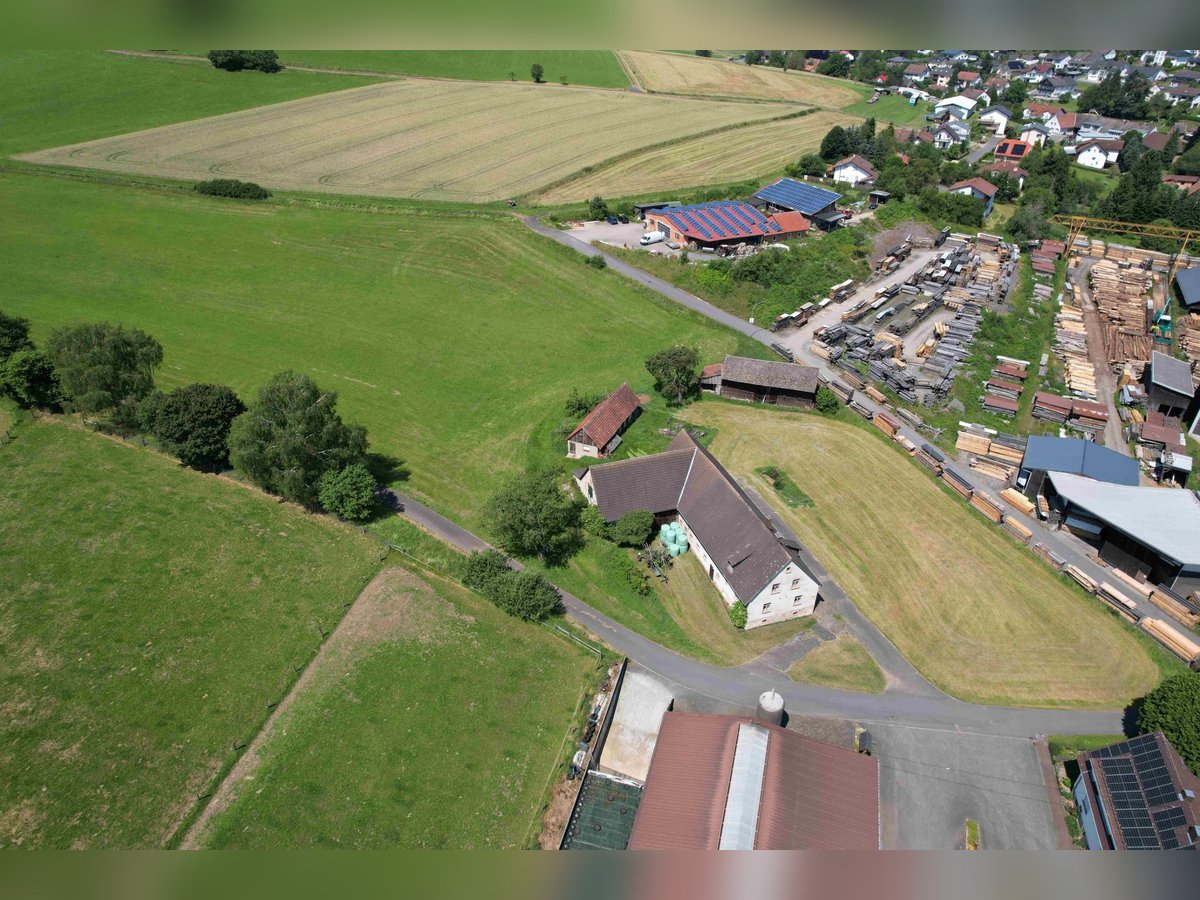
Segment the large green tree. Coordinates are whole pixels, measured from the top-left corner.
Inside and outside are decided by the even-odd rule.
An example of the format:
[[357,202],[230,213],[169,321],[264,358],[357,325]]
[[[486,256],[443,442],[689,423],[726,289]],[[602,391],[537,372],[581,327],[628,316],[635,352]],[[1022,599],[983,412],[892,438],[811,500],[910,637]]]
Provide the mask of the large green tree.
[[1169,740],[1193,772],[1200,773],[1200,672],[1189,671],[1169,677],[1145,697],[1138,718],[1138,727],[1142,734],[1160,730]]
[[320,479],[326,472],[363,462],[367,447],[366,431],[361,426],[344,424],[336,410],[337,393],[322,390],[306,375],[286,370],[276,375],[261,387],[249,409],[234,421],[229,436],[230,460],[234,467],[264,489],[310,508],[318,508]]
[[366,466],[360,463],[355,463],[340,469],[327,471],[321,478],[319,484],[319,500],[324,509],[348,521],[358,522],[367,520],[376,508],[376,481]]
[[169,452],[175,455],[186,465],[194,468],[212,470],[224,467],[228,462],[229,452],[228,437],[233,421],[246,410],[246,406],[232,389],[222,385],[206,384],[192,384],[174,390],[169,393],[152,395],[143,402],[140,412],[143,427]]
[[684,400],[697,392],[699,384],[699,352],[694,348],[677,345],[657,352],[646,360],[646,368],[655,379],[655,389],[673,405],[682,405]]
[[492,533],[501,547],[510,553],[519,556],[536,556],[544,560],[557,561],[567,554],[575,542],[580,511],[578,503],[571,499],[560,487],[560,475],[554,470],[515,474],[486,504],[484,514]]
[[5,360],[14,353],[20,350],[31,349],[33,344],[29,337],[30,331],[30,322],[26,319],[6,314],[0,310],[0,363]]
[[0,393],[8,396],[23,407],[49,408],[58,406],[61,401],[61,393],[57,376],[51,363],[43,352],[31,348],[17,350],[0,362]]
[[86,414],[112,413],[117,420],[131,419],[136,403],[153,390],[153,373],[163,362],[163,349],[156,340],[140,330],[109,323],[95,323],[61,328],[52,332],[47,343],[47,354],[57,373],[64,392],[76,411]]

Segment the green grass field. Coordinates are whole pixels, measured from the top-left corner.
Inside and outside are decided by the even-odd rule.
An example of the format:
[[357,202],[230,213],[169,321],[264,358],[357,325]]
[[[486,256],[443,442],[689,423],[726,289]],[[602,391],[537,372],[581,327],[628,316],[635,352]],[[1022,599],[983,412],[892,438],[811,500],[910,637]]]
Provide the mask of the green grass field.
[[887,685],[882,671],[863,645],[857,640],[847,635],[841,635],[833,640],[823,643],[806,654],[788,670],[789,677],[798,682],[867,693],[881,693]]
[[844,113],[850,115],[875,118],[881,129],[888,123],[898,126],[912,126],[924,123],[926,115],[933,110],[932,104],[926,101],[919,101],[916,105],[910,106],[907,98],[899,95],[891,94],[882,95],[874,104],[866,102],[872,93],[869,86],[848,82],[854,85],[856,90],[861,89],[862,99],[842,108]]
[[286,65],[303,65],[443,78],[491,81],[509,81],[511,72],[517,81],[531,81],[530,67],[535,63],[543,65],[545,82],[559,83],[563,76],[572,84],[609,88],[626,88],[630,84],[612,50],[364,50],[286,50],[280,51],[280,60]]
[[258,769],[226,810],[215,817],[205,845],[220,848],[513,848],[527,845],[536,829],[542,799],[559,762],[575,747],[565,738],[596,658],[541,626],[516,622],[473,593],[440,578],[391,569],[365,593],[314,669],[310,680],[265,742]]
[[245,204],[177,192],[80,183],[50,176],[0,175],[0,275],[8,287],[2,308],[33,320],[38,340],[52,327],[77,321],[112,320],[143,328],[163,342],[166,361],[157,378],[165,389],[203,378],[229,384],[245,397],[274,372],[294,367],[339,394],[343,417],[367,425],[373,449],[402,457],[413,474],[405,488],[470,526],[479,526],[479,507],[505,476],[525,464],[531,430],[549,417],[559,418],[568,390],[610,390],[626,380],[643,393],[651,387],[644,359],[675,341],[697,345],[708,361],[738,348],[735,336],[611,272],[587,268],[575,252],[533,235],[516,220],[427,214],[376,214],[347,209]]
[[234,754],[234,746],[251,738],[267,715],[267,702],[277,701],[319,644],[319,628],[330,628],[378,568],[378,547],[371,541],[223,479],[186,470],[162,456],[60,424],[25,422],[13,442],[0,449],[0,738],[0,847],[161,847]]
[[859,428],[818,416],[708,400],[688,410],[689,419],[719,429],[710,449],[735,474],[746,478],[755,489],[770,490],[754,469],[770,463],[784,470],[813,501],[813,506],[793,508],[777,503],[774,507],[859,607],[927,678],[945,691],[971,702],[1031,706],[1121,707],[1154,686],[1161,675],[1157,662],[1134,633],[1093,598],[1088,598],[960,501],[952,498],[893,444]]
[[53,51],[4,50],[0,52],[0,97],[4,97],[0,123],[0,156],[43,149],[370,84],[375,80],[339,75],[284,71],[270,76],[255,72],[227,73],[203,64],[121,56],[97,50]]

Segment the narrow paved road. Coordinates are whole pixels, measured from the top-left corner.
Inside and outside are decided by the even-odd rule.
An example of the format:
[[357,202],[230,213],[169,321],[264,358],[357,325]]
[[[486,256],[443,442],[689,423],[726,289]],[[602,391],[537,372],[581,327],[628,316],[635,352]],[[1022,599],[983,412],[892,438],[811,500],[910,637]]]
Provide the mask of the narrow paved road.
[[968,163],[973,165],[978,162],[985,156],[993,151],[1003,138],[1002,136],[994,136],[986,141],[979,147],[969,152],[964,159]]

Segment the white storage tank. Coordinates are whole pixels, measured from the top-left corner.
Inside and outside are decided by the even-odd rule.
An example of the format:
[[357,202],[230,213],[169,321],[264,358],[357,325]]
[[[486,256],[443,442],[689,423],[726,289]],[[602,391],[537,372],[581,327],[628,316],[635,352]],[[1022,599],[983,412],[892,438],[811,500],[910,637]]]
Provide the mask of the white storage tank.
[[761,694],[758,701],[755,718],[760,721],[776,725],[782,725],[784,713],[784,699],[774,688]]

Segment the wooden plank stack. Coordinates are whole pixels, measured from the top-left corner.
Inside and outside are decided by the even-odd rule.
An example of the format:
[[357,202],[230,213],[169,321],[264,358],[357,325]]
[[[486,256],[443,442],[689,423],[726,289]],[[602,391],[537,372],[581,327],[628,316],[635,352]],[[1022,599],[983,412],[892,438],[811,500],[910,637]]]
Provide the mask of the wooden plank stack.
[[924,443],[914,456],[919,462],[935,472],[940,473],[945,459],[944,455],[930,444]]
[[1153,344],[1149,331],[1150,319],[1147,293],[1152,289],[1155,277],[1152,272],[1138,268],[1124,267],[1106,259],[1096,263],[1088,274],[1092,295],[1101,318],[1105,350],[1110,364],[1118,364],[1128,360],[1148,362]]
[[1024,544],[1029,544],[1032,539],[1032,531],[1018,520],[1007,515],[1003,520],[1001,527],[1009,534]]
[[848,408],[863,417],[864,419],[871,420],[873,416],[873,411],[857,400],[853,400],[848,404]]
[[1141,628],[1182,659],[1190,663],[1200,656],[1200,643],[1183,634],[1163,620],[1151,617],[1146,617],[1138,624]]
[[974,492],[974,486],[949,468],[942,468],[943,480],[957,493],[965,499],[970,500]]
[[1048,519],[1050,510],[1048,501],[1045,496],[1039,495],[1036,500],[1038,517],[1042,519]]
[[995,414],[1005,416],[1011,417],[1015,416],[1018,410],[1018,401],[1002,397],[989,394],[982,397],[982,405],[984,409]]
[[1000,498],[1010,505],[1025,515],[1033,517],[1036,508],[1035,504],[1015,488],[1009,487],[1000,493]]
[[896,435],[895,440],[912,456],[918,452],[918,448],[913,442],[903,435]]
[[957,436],[956,449],[966,452],[979,455],[987,455],[991,446],[991,439],[985,434],[972,431],[960,430]]
[[874,415],[872,422],[876,427],[890,437],[895,438],[898,432],[902,426],[898,419],[881,410]]
[[1076,566],[1072,565],[1066,565],[1064,571],[1086,591],[1092,594],[1096,592],[1096,584],[1093,579]]
[[1065,424],[1070,416],[1072,402],[1070,398],[1061,397],[1045,392],[1035,393],[1032,414],[1034,418]]
[[873,386],[869,385],[864,389],[864,393],[873,400],[878,403],[883,404],[887,403],[887,398],[883,393]]
[[1066,383],[1072,394],[1092,399],[1096,398],[1096,380],[1095,369],[1088,356],[1086,328],[1084,324],[1082,308],[1078,305],[1072,288],[1069,284],[1064,291],[1060,309],[1055,318],[1054,352],[1062,364]]
[[1180,347],[1191,365],[1194,386],[1200,377],[1200,314],[1191,313],[1176,319],[1177,339]]
[[1120,613],[1136,622],[1140,617],[1136,603],[1121,591],[1106,581],[1097,586],[1097,596],[1109,603]]
[[1004,517],[1003,509],[998,502],[983,492],[975,490],[970,498],[970,505],[995,524],[1000,524]]
[[1187,606],[1175,598],[1158,589],[1152,589],[1149,596],[1149,601],[1188,628],[1195,628],[1200,622],[1200,614],[1195,613]]
[[1045,545],[1040,543],[1035,543],[1032,548],[1036,554],[1057,570],[1061,570],[1065,563],[1065,559]]
[[849,404],[853,398],[854,390],[848,385],[840,379],[835,379],[829,385],[830,389],[838,398],[843,404]]
[[1067,424],[1069,428],[1097,435],[1104,431],[1108,420],[1108,409],[1106,405],[1095,402],[1076,399],[1072,402],[1071,415]]

